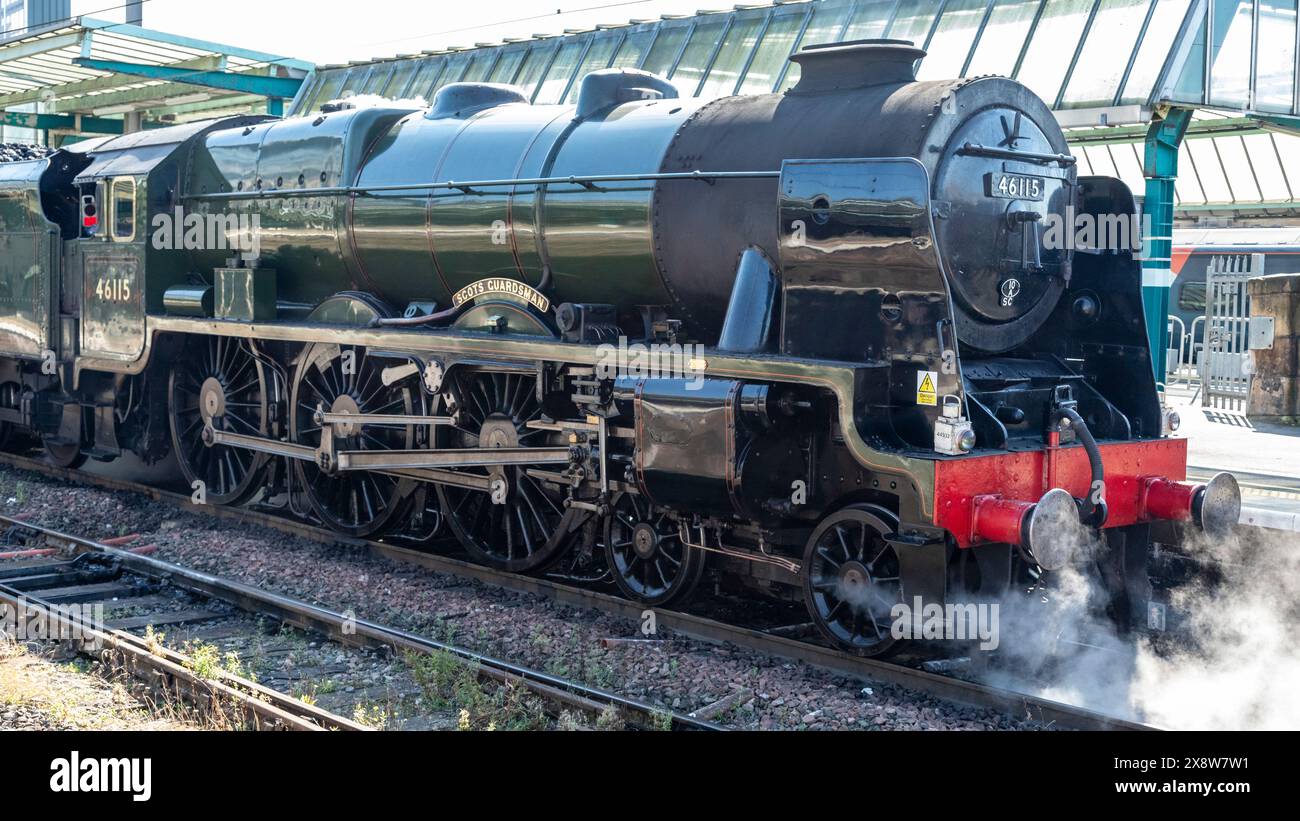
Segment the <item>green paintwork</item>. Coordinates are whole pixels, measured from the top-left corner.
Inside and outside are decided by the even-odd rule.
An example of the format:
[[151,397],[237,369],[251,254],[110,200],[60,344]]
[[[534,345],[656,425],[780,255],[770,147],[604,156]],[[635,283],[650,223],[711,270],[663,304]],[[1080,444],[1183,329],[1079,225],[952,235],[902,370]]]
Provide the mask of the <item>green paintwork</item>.
[[[102,369],[132,371],[146,361],[145,313],[163,313],[165,296],[172,287],[195,285],[201,280],[188,253],[179,252],[173,227],[179,204],[178,193],[183,168],[189,168],[190,150],[214,124],[194,123],[106,138],[86,147],[74,147],[73,153],[89,153],[89,164],[79,170],[75,182],[86,192],[94,191],[99,203],[100,225],[95,234],[63,241],[63,291],[79,296],[65,299],[80,305],[79,366],[92,362]],[[128,180],[134,183],[133,236],[115,236],[108,192],[114,180]],[[239,117],[226,121],[230,124],[260,123],[264,118]],[[209,279],[215,265],[205,267]]]
[[[599,292],[599,282],[588,279],[583,301],[635,301],[648,305],[666,301],[650,256],[649,185],[621,184],[609,193],[590,192],[575,186],[553,186],[543,195],[534,186],[458,191],[415,192],[359,198],[354,209],[354,235],[360,269],[394,305],[425,298],[447,306],[454,291],[485,277],[506,276],[539,285],[545,263],[552,267],[558,299],[564,300],[565,286],[592,275],[593,259],[604,259],[603,275],[618,278],[625,287],[620,295]],[[573,123],[571,107],[505,104],[465,117],[428,118],[418,113],[406,118],[378,144],[357,181],[361,186],[395,184],[417,180],[511,179],[573,174],[655,172],[657,164],[627,127],[620,129],[608,121]],[[638,115],[642,140],[667,141],[678,121]],[[633,138],[597,143],[584,137],[593,130],[620,131]],[[655,140],[655,126],[667,133]],[[573,150],[582,142],[582,155]]]
[[[595,190],[568,184],[477,189],[381,192],[350,197],[334,191],[311,196],[205,199],[203,195],[352,186],[364,188],[412,183],[591,175],[656,173],[679,126],[702,103],[669,99],[622,104],[585,120],[575,120],[573,107],[509,103],[433,118],[412,109],[371,108],[306,117],[245,129],[216,130],[196,149],[192,173],[184,186],[198,210],[259,215],[262,263],[277,269],[280,299],[313,304],[329,294],[350,288],[374,292],[399,311],[412,301],[431,301],[445,307],[458,289],[485,277],[506,276],[537,286],[550,266],[555,301],[575,300],[632,306],[670,303],[653,254],[653,183],[642,182],[605,183]],[[207,270],[224,264],[219,255],[208,254],[194,260],[195,269]]]
[[1144,247],[1144,279],[1149,271],[1156,282],[1151,285],[1143,284],[1143,300],[1153,368],[1157,381],[1163,382],[1166,375],[1168,298],[1172,276],[1170,272],[1170,259],[1172,252],[1173,217],[1179,148],[1191,121],[1192,109],[1173,108],[1153,120],[1146,139],[1143,172],[1146,179],[1144,211],[1150,218],[1150,235]]
[[376,319],[380,318],[380,314],[364,301],[347,296],[334,296],[317,305],[309,315],[308,321],[325,325],[333,325],[353,327],[369,327]]
[[51,346],[51,283],[58,270],[58,227],[46,219],[40,206],[39,180],[50,164],[46,158],[27,162],[0,164],[0,352],[27,357],[38,357]]
[[[104,243],[100,248],[83,250],[83,279],[80,353],[89,357],[134,361],[143,354],[144,328],[144,312],[141,295],[144,275],[144,242],[129,243]],[[122,299],[100,297],[97,289],[108,283],[122,283],[122,287],[129,288],[130,296]]]
[[[71,241],[72,251],[65,263],[80,270],[80,337],[79,352],[82,356],[126,362],[137,361],[144,354],[146,297],[145,271],[149,247],[148,214],[140,204],[147,201],[149,192],[148,174],[105,177],[99,184],[100,229],[95,236]],[[135,200],[133,237],[115,237],[108,192],[113,179],[130,180],[134,183]]]
[[[205,200],[203,194],[335,186],[354,178],[365,150],[410,108],[370,108],[305,118],[267,121],[256,125],[215,130],[196,146],[180,191],[191,212],[202,215],[233,216],[244,220],[244,226],[258,225],[259,264],[276,270],[278,297],[312,305],[352,285],[340,238],[348,206],[348,198],[335,195],[257,199]],[[191,269],[208,278],[233,255],[230,248],[208,248],[190,252]]]
[[517,335],[547,337],[555,337],[555,331],[552,326],[538,316],[537,311],[521,301],[503,298],[486,300],[475,304],[457,317],[454,328],[473,331],[486,331],[500,335]]
[[247,321],[263,321],[276,319],[276,273],[272,268],[216,268],[214,313],[219,318]]

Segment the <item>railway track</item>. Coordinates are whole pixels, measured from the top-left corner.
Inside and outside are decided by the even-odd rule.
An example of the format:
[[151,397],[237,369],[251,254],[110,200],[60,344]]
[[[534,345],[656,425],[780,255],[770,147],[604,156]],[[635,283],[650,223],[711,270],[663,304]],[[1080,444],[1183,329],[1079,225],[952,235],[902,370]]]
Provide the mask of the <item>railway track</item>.
[[[656,624],[687,637],[713,643],[724,642],[765,654],[879,684],[891,684],[961,705],[985,708],[1059,728],[1083,730],[1152,730],[1160,728],[1029,694],[965,680],[901,664],[856,656],[818,643],[725,623],[698,614],[655,608]],[[132,481],[52,466],[38,459],[0,452],[0,463],[52,477],[111,490],[135,493],[193,512],[197,510],[224,520],[258,525],[326,544],[341,544],[364,548],[373,555],[518,592],[543,596],[564,604],[593,609],[637,622],[647,610],[643,605],[597,591],[545,578],[511,573],[391,543],[350,538],[306,522],[255,509],[193,505],[188,495]],[[134,556],[129,562],[165,564]],[[406,633],[407,640],[430,641]],[[678,718],[695,721],[688,716],[674,716],[675,726]],[[205,576],[179,567],[183,573]]]
[[[1234,470],[1233,475],[1237,478],[1239,486],[1245,494],[1287,499],[1300,499],[1300,477],[1247,473]],[[1220,471],[1211,468],[1188,465],[1188,480],[1202,482],[1208,480]]]
[[[20,550],[6,551],[14,557],[0,563],[0,602],[19,612],[36,613],[43,622],[77,630],[79,644],[115,654],[125,669],[141,677],[164,680],[167,686],[190,701],[233,703],[257,727],[309,730],[365,730],[369,727],[220,668],[202,676],[194,659],[161,645],[141,629],[199,623],[207,624],[251,614],[326,637],[331,641],[348,647],[381,648],[398,654],[420,656],[444,653],[474,670],[480,679],[522,688],[549,705],[597,716],[614,709],[627,729],[720,730],[708,722],[448,644],[149,557],[140,553],[0,515],[0,527],[26,538]],[[95,621],[67,605],[110,601],[116,606],[157,605],[166,589],[185,593],[183,604],[145,615]]]
[[[86,561],[90,554],[66,558],[44,558],[64,552],[57,547],[27,547],[0,564],[0,606],[30,629],[39,627],[43,636],[53,637],[142,681],[154,696],[174,697],[238,725],[261,729],[366,731],[365,726],[227,670],[206,670],[194,657],[163,645],[149,629],[142,635],[133,616],[111,620],[94,618],[92,610],[73,607],[78,604],[100,605],[111,596],[114,604],[146,600],[154,586],[133,583],[114,568],[114,563]],[[219,620],[224,614],[211,610],[190,610],[156,617],[158,624],[170,624],[201,619]],[[0,523],[32,533],[38,530],[3,516]],[[112,576],[115,581],[98,581]]]

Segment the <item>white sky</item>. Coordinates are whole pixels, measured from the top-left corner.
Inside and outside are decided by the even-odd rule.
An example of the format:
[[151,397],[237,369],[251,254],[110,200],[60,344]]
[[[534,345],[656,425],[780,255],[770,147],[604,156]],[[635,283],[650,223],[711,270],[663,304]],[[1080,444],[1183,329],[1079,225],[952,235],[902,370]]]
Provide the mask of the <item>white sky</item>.
[[[147,28],[308,60],[320,64],[343,62],[484,42],[496,42],[505,37],[527,37],[537,33],[559,34],[566,28],[589,28],[599,23],[620,24],[632,19],[656,18],[662,14],[692,14],[701,9],[731,9],[732,3],[701,0],[452,0],[222,0],[218,4],[197,0],[145,0],[142,19]],[[123,0],[72,0],[72,14],[119,21],[124,19]]]

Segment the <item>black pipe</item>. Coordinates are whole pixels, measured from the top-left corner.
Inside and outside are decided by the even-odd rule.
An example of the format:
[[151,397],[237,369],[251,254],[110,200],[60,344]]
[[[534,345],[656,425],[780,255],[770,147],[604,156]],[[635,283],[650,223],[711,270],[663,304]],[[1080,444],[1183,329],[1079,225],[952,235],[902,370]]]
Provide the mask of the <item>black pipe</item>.
[[1095,505],[1092,498],[1099,481],[1104,488],[1104,469],[1100,449],[1082,417],[1071,407],[1060,407],[1054,410],[1053,423],[1058,429],[1062,419],[1067,420],[1073,427],[1088,456],[1091,470],[1091,481],[1089,491],[1082,501],[1081,516],[1084,521],[1100,528],[1105,522],[1107,515],[1107,509],[1103,498]]

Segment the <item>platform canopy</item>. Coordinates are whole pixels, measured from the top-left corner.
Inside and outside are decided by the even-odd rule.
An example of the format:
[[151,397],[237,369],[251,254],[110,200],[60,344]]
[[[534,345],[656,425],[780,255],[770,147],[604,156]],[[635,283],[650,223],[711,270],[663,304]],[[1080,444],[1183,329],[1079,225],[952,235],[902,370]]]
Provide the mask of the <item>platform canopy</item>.
[[[1222,115],[1212,111],[1196,110],[1180,147],[1175,184],[1175,213],[1179,225],[1243,225],[1261,222],[1294,224],[1300,213],[1300,138],[1273,123],[1244,116]],[[1129,127],[1067,130],[1082,173],[1121,177],[1134,192],[1142,192],[1144,181],[1143,167],[1146,127]]]
[[142,125],[200,119],[226,113],[265,111],[280,113],[283,101],[292,99],[313,67],[311,63],[266,53],[165,33],[133,25],[80,17],[30,29],[0,42],[0,120],[4,125],[72,134],[118,133],[138,121]]
[[[1300,85],[1297,81],[1297,1],[1289,0],[813,0],[763,5],[615,25],[526,40],[318,68],[293,103],[293,113],[304,113],[333,98],[360,95],[429,100],[439,87],[455,81],[488,81],[520,84],[536,103],[573,102],[580,77],[602,67],[635,67],[670,77],[684,94],[709,97],[740,93],[764,93],[791,87],[800,71],[787,57],[806,45],[878,37],[912,40],[930,52],[917,69],[922,79],[999,74],[1019,79],[1049,103],[1097,173],[1118,174],[1141,192],[1141,145],[1153,113],[1172,104],[1199,109],[1188,136],[1187,142],[1180,167],[1195,168],[1197,179],[1179,180],[1178,216],[1200,213],[1259,215],[1299,212],[1300,172],[1279,158],[1300,151],[1300,141],[1286,135],[1300,126]],[[1259,179],[1235,184],[1244,161]],[[1211,131],[1202,121],[1221,120]]]

